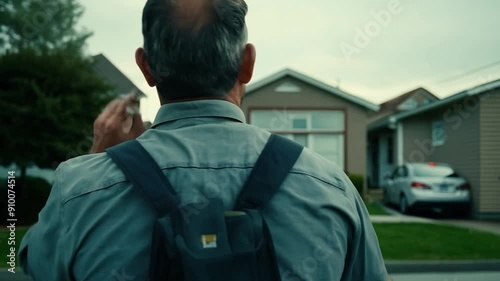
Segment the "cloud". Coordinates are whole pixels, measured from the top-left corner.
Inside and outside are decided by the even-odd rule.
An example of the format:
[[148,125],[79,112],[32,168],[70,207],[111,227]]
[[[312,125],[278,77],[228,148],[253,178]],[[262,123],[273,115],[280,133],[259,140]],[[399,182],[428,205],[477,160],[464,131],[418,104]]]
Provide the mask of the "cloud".
[[[348,1],[315,0],[307,1],[273,0],[248,0],[249,12],[247,19],[250,41],[256,45],[258,58],[254,77],[255,81],[286,67],[291,67],[298,71],[334,85],[339,78],[343,88],[371,101],[379,102],[419,86],[428,86],[439,96],[451,95],[457,91],[457,84],[464,88],[475,85],[475,79],[466,78],[444,85],[433,85],[435,81],[479,67],[497,60],[500,47],[500,37],[496,35],[500,20],[496,13],[500,8],[500,1],[432,0],[400,0],[404,8],[370,43],[351,63],[347,63],[339,46],[343,42],[352,42],[358,28],[362,28],[373,19],[373,13],[386,8],[390,0]],[[103,53],[107,56],[150,97],[143,105],[148,120],[152,119],[158,106],[156,92],[145,84],[135,65],[133,55],[136,47],[142,45],[141,30],[141,18],[144,1],[88,0],[82,2],[87,9],[81,24],[96,33],[89,41],[89,51],[94,54]],[[488,75],[500,77],[499,69],[493,69]]]

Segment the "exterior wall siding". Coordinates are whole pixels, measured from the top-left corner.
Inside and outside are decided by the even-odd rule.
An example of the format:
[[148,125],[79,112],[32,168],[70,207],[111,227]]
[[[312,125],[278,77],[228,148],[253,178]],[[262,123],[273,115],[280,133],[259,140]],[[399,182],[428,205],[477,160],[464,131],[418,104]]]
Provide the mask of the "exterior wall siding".
[[[482,188],[480,178],[479,137],[479,101],[476,100],[475,107],[469,107],[464,105],[464,99],[455,103],[418,116],[412,117],[404,120],[404,158],[406,162],[441,162],[449,164],[461,175],[465,177],[471,185],[473,201],[473,211],[478,212],[480,208],[481,192]],[[436,146],[432,145],[432,123],[436,121],[444,121],[445,144]]]
[[[367,113],[365,109],[350,102],[298,80],[289,77],[285,77],[261,88],[243,98],[242,108],[247,117],[247,122],[251,123],[249,110],[259,108],[267,108],[281,110],[290,109],[306,109],[310,110],[319,109],[336,109],[345,111],[346,127],[346,131],[344,148],[346,151],[345,156],[345,170],[350,173],[366,176],[366,149],[367,147],[366,138]],[[277,92],[273,89],[288,81],[291,82],[301,88],[301,92]]]
[[480,104],[480,155],[481,169],[480,174],[481,182],[480,205],[479,211],[482,213],[490,213],[497,214],[500,218],[500,88],[492,92],[483,94]]
[[475,108],[465,108],[463,99],[441,110],[435,115],[433,120],[443,120],[445,125],[445,131],[446,137],[444,145],[436,146],[434,151],[430,158],[430,161],[443,162],[447,163],[453,166],[458,173],[466,178],[471,187],[472,199],[472,207],[473,213],[478,213],[480,204],[480,195],[482,191],[482,185],[480,177],[479,138],[479,105],[477,100]]
[[429,161],[431,155],[430,154],[432,143],[430,143],[431,137],[431,126],[429,118],[422,116],[416,116],[418,117],[413,117],[403,120],[403,158],[404,162],[425,162]]

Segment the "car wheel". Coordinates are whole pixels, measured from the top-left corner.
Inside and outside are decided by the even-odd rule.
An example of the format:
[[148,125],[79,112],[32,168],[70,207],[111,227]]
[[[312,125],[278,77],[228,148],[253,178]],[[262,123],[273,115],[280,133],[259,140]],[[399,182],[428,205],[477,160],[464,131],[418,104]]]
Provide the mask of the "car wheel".
[[401,195],[399,207],[400,207],[400,212],[403,214],[407,214],[408,212],[408,203],[405,195],[403,195],[405,194]]

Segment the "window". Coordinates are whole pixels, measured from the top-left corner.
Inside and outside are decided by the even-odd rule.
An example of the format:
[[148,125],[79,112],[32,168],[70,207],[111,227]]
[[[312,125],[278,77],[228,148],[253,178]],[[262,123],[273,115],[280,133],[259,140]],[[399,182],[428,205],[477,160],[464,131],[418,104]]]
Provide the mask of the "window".
[[458,174],[450,167],[446,166],[442,166],[423,164],[413,164],[413,171],[415,176],[418,177],[450,177],[450,178],[454,177],[458,177]]
[[398,109],[401,110],[410,110],[414,109],[418,107],[418,103],[415,99],[411,98],[410,98],[403,103],[399,105]]
[[446,137],[444,123],[443,121],[436,121],[432,123],[432,142],[433,146],[437,146],[444,145],[445,143]]
[[402,166],[402,172],[401,177],[405,177],[404,178],[408,177],[408,168],[406,166]]
[[400,178],[404,178],[408,176],[408,171],[406,167],[405,166],[401,166],[397,168],[396,168],[393,173],[392,177],[393,179]]
[[275,89],[276,92],[290,92],[288,93],[296,92],[300,92],[301,90],[302,89],[293,83],[288,81],[286,82],[285,82],[276,88]]
[[310,111],[304,110],[252,110],[250,116],[251,124],[255,125],[293,140],[298,143],[311,149],[326,158],[336,163],[342,168],[344,168],[344,143],[345,117],[343,111],[329,110],[314,110]]
[[397,168],[393,171],[391,178],[392,176],[392,179],[397,179],[395,178],[399,177],[399,170],[400,168],[399,167]]

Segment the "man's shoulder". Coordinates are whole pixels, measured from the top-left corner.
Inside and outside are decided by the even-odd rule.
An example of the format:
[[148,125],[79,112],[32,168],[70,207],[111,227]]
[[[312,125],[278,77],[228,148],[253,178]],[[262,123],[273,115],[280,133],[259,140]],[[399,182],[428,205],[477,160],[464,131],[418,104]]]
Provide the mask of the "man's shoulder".
[[342,169],[338,165],[331,161],[323,157],[317,153],[308,148],[304,147],[303,151],[299,159],[296,164],[292,170],[292,173],[296,173],[311,177],[321,182],[332,186],[342,190],[345,190],[346,187],[344,173]]
[[54,184],[59,186],[63,203],[80,196],[104,189],[118,183],[126,181],[124,174],[122,173],[106,153],[101,153],[97,154],[90,154],[74,158],[61,163],[56,172],[55,182]]

